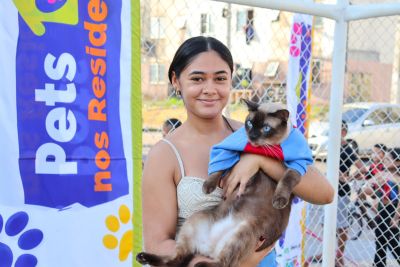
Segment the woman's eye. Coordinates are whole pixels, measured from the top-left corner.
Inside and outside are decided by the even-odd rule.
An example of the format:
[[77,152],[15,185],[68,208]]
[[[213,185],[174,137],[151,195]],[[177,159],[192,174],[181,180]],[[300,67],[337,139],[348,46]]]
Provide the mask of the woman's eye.
[[246,121],[246,127],[249,129],[251,129],[253,126],[251,122],[252,121],[247,120],[249,121]]
[[271,127],[267,125],[263,127],[262,130],[264,134],[266,134],[270,132],[271,131]]
[[202,81],[202,77],[192,77],[191,80],[197,82]]

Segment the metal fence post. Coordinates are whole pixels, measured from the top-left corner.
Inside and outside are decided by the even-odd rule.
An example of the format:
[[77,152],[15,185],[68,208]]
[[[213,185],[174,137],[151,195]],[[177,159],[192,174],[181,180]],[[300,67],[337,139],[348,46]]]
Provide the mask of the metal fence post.
[[[343,99],[346,58],[347,28],[347,22],[342,18],[337,20],[335,25],[334,42],[332,65],[332,81],[330,97],[330,103],[329,118],[330,126],[328,146],[327,169],[327,178],[335,189],[336,191],[338,188],[338,177],[340,146],[341,124]],[[331,253],[336,251],[336,233],[337,199],[337,194],[335,194],[334,201],[330,204],[325,206],[324,228],[323,235],[324,244],[323,249],[323,267],[330,267],[334,266],[335,262],[336,253]],[[348,0],[339,0],[338,5],[345,9],[348,4]]]

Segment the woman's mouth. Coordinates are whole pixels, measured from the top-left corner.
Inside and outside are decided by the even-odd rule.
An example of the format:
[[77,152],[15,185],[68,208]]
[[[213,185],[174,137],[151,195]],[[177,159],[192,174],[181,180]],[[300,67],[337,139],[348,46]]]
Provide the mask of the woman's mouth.
[[199,101],[205,104],[206,104],[210,105],[215,103],[219,100],[217,99],[199,99]]

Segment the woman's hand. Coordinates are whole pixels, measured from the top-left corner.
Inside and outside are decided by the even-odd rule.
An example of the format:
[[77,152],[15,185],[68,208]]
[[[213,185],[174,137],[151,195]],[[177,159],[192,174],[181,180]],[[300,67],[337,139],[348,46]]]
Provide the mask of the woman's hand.
[[348,182],[350,179],[350,177],[346,174],[339,172],[339,181],[344,182]]
[[239,185],[239,189],[237,195],[240,196],[244,191],[247,184],[249,180],[260,168],[260,163],[259,159],[263,156],[247,153],[243,153],[240,157],[240,159],[236,165],[234,166],[232,170],[227,176],[222,179],[221,185],[224,191],[224,196],[230,196]]
[[[233,168],[231,173],[225,178],[221,184],[225,192],[225,196],[229,195],[239,186],[238,196],[243,193],[247,183],[252,176],[260,169],[266,174],[274,180],[278,182],[284,175],[286,168],[282,162],[272,158],[249,153],[247,154],[242,154],[240,160]],[[305,175],[303,175],[301,180],[298,185],[296,185],[293,192],[305,201],[315,204],[327,204],[332,202],[334,195],[334,190],[324,175],[313,166],[308,166]],[[315,188],[319,188],[316,193]]]

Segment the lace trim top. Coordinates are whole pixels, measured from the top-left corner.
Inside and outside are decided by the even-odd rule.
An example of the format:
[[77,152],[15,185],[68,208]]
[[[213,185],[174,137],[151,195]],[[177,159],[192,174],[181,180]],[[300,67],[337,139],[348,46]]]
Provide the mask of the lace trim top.
[[179,229],[185,220],[194,213],[201,210],[217,205],[221,201],[223,192],[222,189],[218,188],[215,191],[208,195],[203,193],[202,188],[203,184],[205,180],[202,178],[191,176],[185,176],[184,165],[181,157],[176,147],[169,141],[165,139],[161,139],[165,142],[171,147],[175,154],[177,158],[179,165],[181,174],[181,178],[177,186],[178,217],[177,228]]

